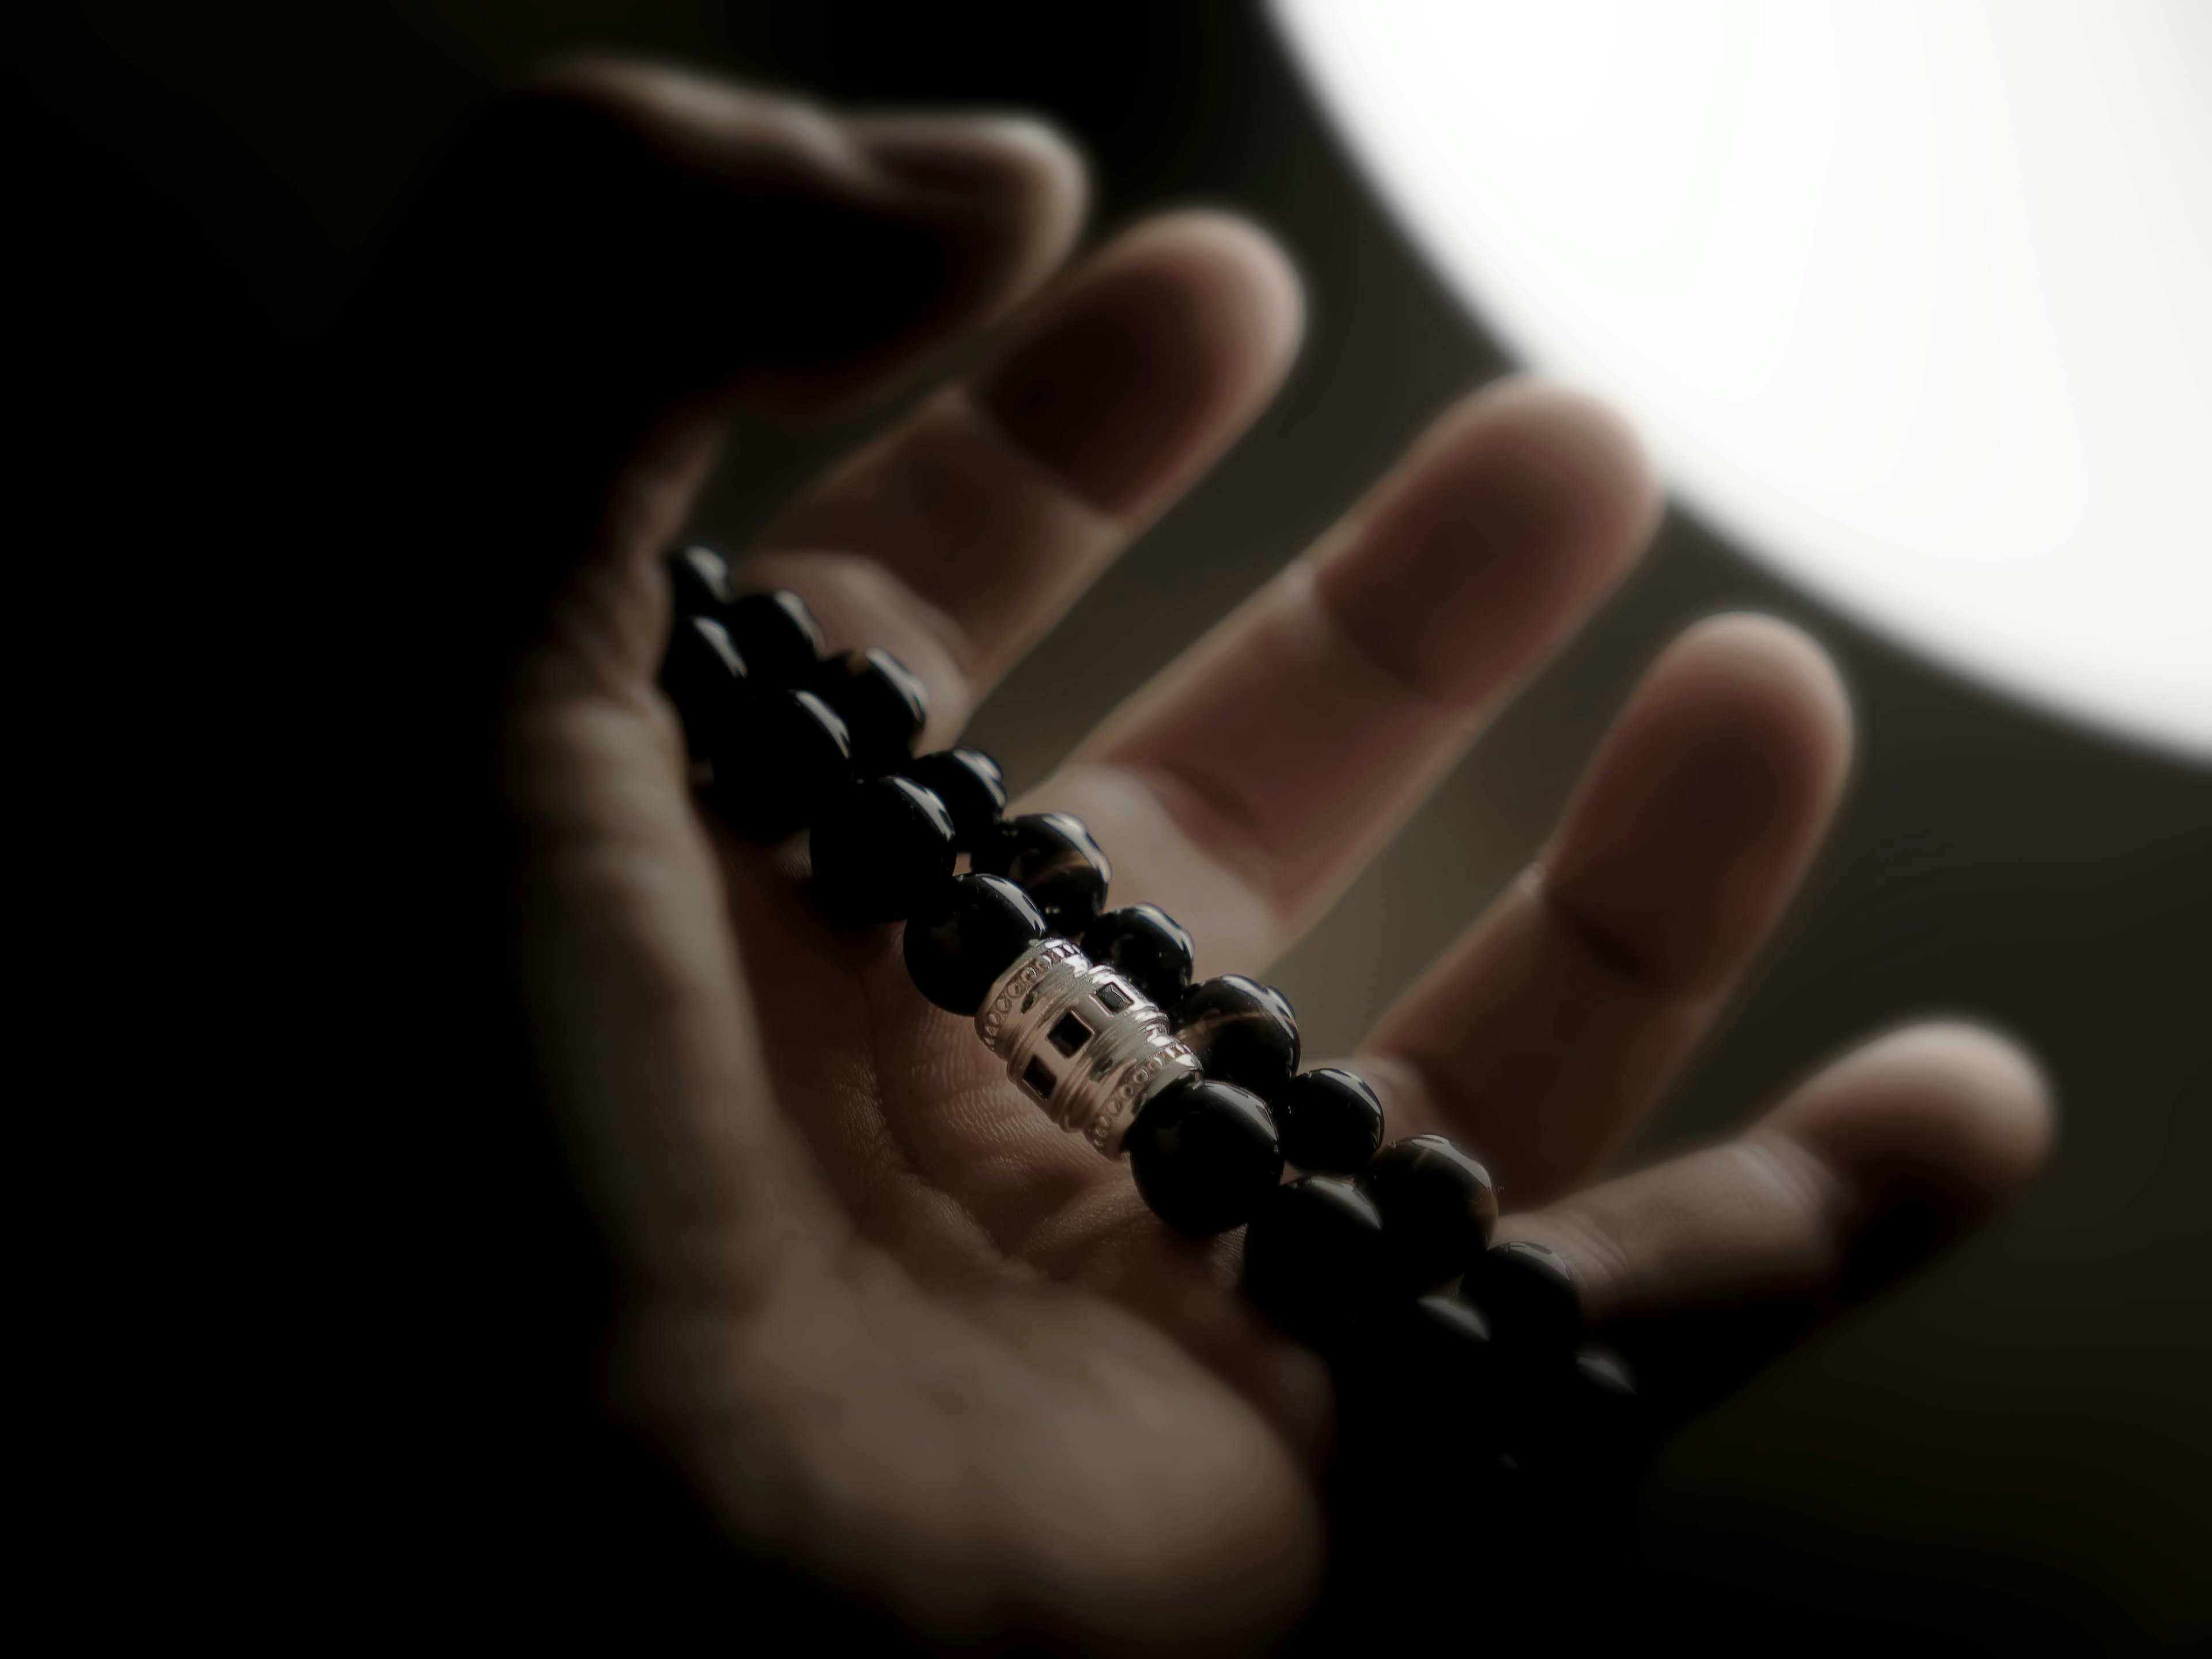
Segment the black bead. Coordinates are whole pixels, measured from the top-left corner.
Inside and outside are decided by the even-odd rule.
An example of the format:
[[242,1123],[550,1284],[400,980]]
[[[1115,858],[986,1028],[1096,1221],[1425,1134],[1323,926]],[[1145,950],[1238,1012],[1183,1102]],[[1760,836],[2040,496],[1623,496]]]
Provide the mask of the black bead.
[[[1391,1319],[1382,1347],[1395,1372],[1399,1405],[1416,1407],[1422,1415],[1442,1415],[1455,1422],[1497,1411],[1515,1401],[1515,1378],[1483,1314],[1456,1296],[1438,1292],[1403,1304]],[[1458,1437],[1462,1449],[1470,1449],[1486,1461],[1498,1449],[1479,1435]]]
[[742,715],[747,686],[747,666],[722,623],[708,616],[679,617],[673,629],[661,669],[659,682],[678,712],[690,752],[694,759],[710,758]]
[[1433,1364],[1449,1370],[1491,1366],[1496,1363],[1495,1342],[1487,1321],[1481,1313],[1462,1299],[1448,1293],[1434,1293],[1419,1297],[1407,1304],[1401,1329],[1411,1348]]
[[1581,1339],[1582,1323],[1578,1297],[1571,1269],[1557,1254],[1528,1241],[1511,1241],[1485,1251],[1468,1267],[1460,1293],[1488,1316],[1500,1340],[1509,1345],[1522,1362],[1542,1366],[1565,1356]]
[[1014,880],[1031,897],[1054,933],[1066,937],[1079,937],[1102,912],[1111,874],[1111,865],[1080,820],[1065,813],[1025,814],[1007,822],[970,854],[972,868]]
[[1306,1171],[1355,1174],[1364,1170],[1380,1146],[1384,1131],[1384,1111],[1374,1091],[1363,1079],[1338,1068],[1321,1068],[1298,1074],[1273,1101],[1286,1161]]
[[1565,1452],[1585,1467],[1610,1469],[1621,1476],[1632,1474],[1649,1449],[1654,1426],[1631,1369],[1617,1352],[1595,1344],[1585,1344],[1577,1351],[1572,1373],[1560,1395],[1570,1418]]
[[1171,1012],[1177,1035],[1194,1048],[1208,1076],[1236,1084],[1272,1101],[1283,1093],[1299,1066],[1300,1039],[1295,1017],[1282,993],[1245,976],[1231,975],[1214,978],[1194,987]]
[[687,617],[707,616],[722,619],[735,598],[726,562],[716,551],[695,544],[672,550],[667,560],[672,581],[674,615],[679,621]]
[[749,701],[744,718],[712,752],[714,775],[708,796],[716,811],[739,833],[761,840],[778,840],[806,825],[832,796],[852,780],[849,741],[842,720],[815,696],[807,692],[781,692]]
[[1655,1427],[1628,1366],[1616,1353],[1595,1345],[1585,1345],[1540,1376],[1529,1378],[1516,1410],[1516,1455],[1522,1466],[1539,1477],[1584,1487],[1627,1486],[1640,1474],[1656,1439]]
[[1633,1400],[1638,1394],[1633,1375],[1625,1360],[1610,1350],[1595,1344],[1586,1344],[1577,1352],[1575,1364],[1579,1386],[1600,1398],[1610,1400]]
[[1397,1141],[1375,1156],[1366,1171],[1366,1187],[1384,1218],[1386,1242],[1399,1280],[1410,1291],[1422,1291],[1464,1273],[1486,1249],[1498,1212],[1495,1187],[1486,1168],[1439,1135],[1425,1134]]
[[951,818],[930,790],[900,776],[857,782],[828,802],[811,833],[814,895],[817,907],[830,919],[851,926],[902,921],[951,878],[956,862]]
[[1188,933],[1164,911],[1152,904],[1139,904],[1106,913],[1084,930],[1080,943],[1084,952],[1093,963],[1111,966],[1130,980],[1141,993],[1164,1011],[1174,1010],[1189,987],[1195,949]]
[[900,773],[937,794],[952,817],[957,848],[970,852],[986,839],[1002,818],[1007,799],[1000,768],[989,755],[974,748],[958,747],[927,754],[897,768]]
[[1284,1162],[1266,1103],[1243,1089],[1192,1076],[1170,1085],[1146,1103],[1126,1133],[1123,1144],[1139,1192],[1158,1218],[1182,1231],[1200,1236],[1218,1233],[1244,1223],[1279,1181]]
[[1245,1241],[1245,1281],[1248,1292],[1265,1313],[1292,1334],[1320,1345],[1340,1341],[1390,1300],[1382,1255],[1381,1218],[1370,1201],[1349,1182],[1333,1176],[1306,1176],[1278,1188],[1264,1200],[1248,1226]]
[[725,620],[757,684],[778,690],[811,690],[824,646],[821,631],[807,606],[795,593],[781,589],[772,592],[748,594],[733,601]]
[[915,986],[930,1002],[955,1014],[974,1016],[998,977],[1025,951],[1048,936],[1044,920],[1021,889],[1001,877],[969,873],[945,883],[909,919],[904,939],[904,958]]
[[820,665],[815,688],[844,718],[852,734],[856,763],[866,772],[902,769],[927,720],[927,696],[919,678],[890,654],[875,647],[848,653]]
[[[1464,1575],[1469,1545],[1479,1559],[1484,1553],[1482,1530],[1503,1517],[1487,1506],[1500,1497],[1499,1431],[1516,1423],[1521,1397],[1516,1370],[1504,1361],[1481,1315],[1454,1296],[1435,1295],[1415,1299],[1388,1298],[1355,1340],[1339,1344],[1328,1353],[1337,1402],[1331,1495],[1353,1506],[1343,1512],[1400,1519],[1450,1514],[1449,1527],[1390,1526],[1380,1538],[1346,1539],[1356,1549],[1364,1543],[1376,1568],[1392,1576],[1413,1571],[1437,1581]],[[1451,1632],[1438,1646],[1466,1647],[1465,1631]]]

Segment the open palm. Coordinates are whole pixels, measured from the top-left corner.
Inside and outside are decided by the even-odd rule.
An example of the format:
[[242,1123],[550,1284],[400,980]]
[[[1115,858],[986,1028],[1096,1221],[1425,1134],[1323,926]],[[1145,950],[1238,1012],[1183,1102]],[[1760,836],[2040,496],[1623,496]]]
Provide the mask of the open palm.
[[[613,1397],[742,1550],[862,1599],[933,1641],[1037,1637],[1059,1646],[1247,1646],[1286,1631],[1317,1595],[1331,1545],[1323,1490],[1335,1405],[1322,1363],[1272,1329],[1236,1292],[1239,1238],[1182,1239],[1148,1214],[1127,1174],[1036,1111],[962,1021],[927,1004],[906,979],[896,929],[836,930],[811,908],[804,841],[757,847],[725,834],[693,804],[675,716],[653,687],[670,610],[660,553],[681,534],[731,398],[772,413],[870,397],[1025,300],[1057,265],[1079,221],[1080,168],[1046,131],[1007,119],[854,118],[657,70],[591,64],[547,78],[514,132],[546,131],[543,112],[667,179],[679,239],[716,214],[828,295],[748,330],[674,283],[617,396],[585,378],[600,470],[562,486],[589,505],[507,681],[498,764],[516,855],[521,1003],[544,1094],[625,1284]],[[1834,805],[1849,757],[1848,706],[1818,648],[1778,623],[1735,617],[1694,628],[1650,669],[1546,852],[1345,1061],[1376,1084],[1396,1136],[1438,1130],[1482,1152],[1510,1200],[1501,1234],[1540,1240],[1570,1260],[1595,1328],[1699,1334],[1660,1391],[1701,1396],[1866,1281],[1909,1206],[1916,1252],[1984,1212],[2033,1170],[2047,1114],[2033,1071],[1996,1038],[1954,1026],[1893,1034],[1828,1068],[1732,1145],[1591,1189],[1583,1186],[1659,1097],[1779,914]],[[1114,859],[1113,902],[1160,904],[1194,934],[1201,974],[1264,972],[1632,564],[1656,516],[1652,483],[1619,422],[1582,397],[1515,382],[1453,409],[1347,519],[1115,715],[1023,805],[1080,816]],[[1235,220],[1183,214],[1124,234],[1026,311],[983,362],[806,491],[736,567],[743,586],[797,590],[838,647],[884,646],[927,684],[930,748],[952,742],[975,702],[1259,411],[1296,349],[1300,300],[1282,256]],[[623,282],[600,274],[562,299],[570,327],[629,337]],[[659,263],[651,190],[624,192],[621,271]],[[878,223],[935,251],[939,264],[817,249]],[[504,139],[499,166],[537,166],[530,143]]]

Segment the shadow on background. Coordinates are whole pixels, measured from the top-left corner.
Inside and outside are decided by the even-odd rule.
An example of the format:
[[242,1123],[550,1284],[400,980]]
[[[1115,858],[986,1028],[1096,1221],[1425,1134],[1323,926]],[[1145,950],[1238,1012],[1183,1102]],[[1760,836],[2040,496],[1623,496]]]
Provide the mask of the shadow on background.
[[[1872,1029],[1931,1010],[1984,1018],[2025,1036],[2054,1074],[2066,1114],[2056,1169],[2020,1210],[1924,1279],[1805,1351],[1674,1443],[1649,1483],[1642,1519],[1661,1594],[1748,1634],[1814,1608],[1836,1638],[1874,1620],[2000,1646],[2186,1647],[2212,1636],[2212,775],[2070,730],[1948,678],[1797,595],[1678,512],[1646,566],[1275,974],[1304,1015],[1310,1053],[1341,1051],[1537,847],[1609,715],[1643,665],[1683,623],[1717,610],[1753,606],[1799,620],[1838,654],[1861,712],[1862,757],[1840,826],[1790,922],[1717,1036],[1627,1156],[1636,1162],[1725,1133],[1818,1060]],[[857,101],[1013,103],[1050,112],[1093,156],[1098,233],[1161,204],[1211,201],[1254,215],[1288,244],[1308,283],[1313,325],[1304,358],[1275,408],[1200,490],[1115,568],[981,712],[974,732],[1020,786],[1344,508],[1440,406],[1510,365],[1423,267],[1350,169],[1255,14],[1237,6],[963,9],[848,5],[772,8],[573,0],[530,8],[480,0],[321,6],[90,4],[31,19],[13,48],[34,177],[108,194],[106,241],[89,250],[141,326],[190,331],[187,373],[219,377],[327,321],[459,117],[515,66],[555,46],[588,43],[666,53]],[[806,471],[854,434],[740,432],[697,528],[735,544]]]

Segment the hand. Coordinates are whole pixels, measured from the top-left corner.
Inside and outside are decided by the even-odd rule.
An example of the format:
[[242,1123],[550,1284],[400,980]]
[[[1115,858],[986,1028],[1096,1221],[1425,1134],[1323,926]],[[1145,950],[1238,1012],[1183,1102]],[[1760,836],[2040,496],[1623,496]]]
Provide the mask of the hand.
[[[837,931],[810,908],[804,842],[757,848],[725,835],[692,804],[677,721],[653,685],[670,612],[661,551],[679,537],[730,406],[774,416],[869,399],[1030,298],[1066,252],[1080,219],[1080,167],[1047,131],[1015,120],[842,117],[670,72],[599,63],[551,76],[481,131],[384,284],[374,337],[428,374],[413,457],[476,577],[430,623],[440,649],[486,665],[509,640],[496,741],[525,1044],[621,1288],[607,1397],[742,1551],[865,1602],[936,1643],[1032,1638],[1061,1648],[1250,1647],[1289,1631],[1319,1594],[1331,1532],[1321,1493],[1335,1404],[1321,1361],[1271,1329],[1236,1291],[1238,1239],[1183,1240],[1147,1213],[1127,1173],[1043,1118],[958,1020],[913,991],[892,930]],[[1543,855],[1389,1012],[1351,1061],[1384,1096],[1392,1137],[1440,1130],[1482,1152],[1514,1203],[1500,1234],[1542,1241],[1572,1263],[1591,1325],[1632,1342],[1648,1388],[1675,1407],[1710,1399],[1784,1340],[1920,1258],[2015,1189],[2043,1155],[2049,1109],[2033,1067],[1998,1039],[1956,1025],[1890,1034],[1820,1073],[1732,1144],[1597,1187],[1583,1186],[1662,1092],[1776,921],[1838,800],[1851,742],[1845,695],[1817,647],[1779,623],[1736,616],[1692,628],[1644,675]],[[1115,860],[1114,902],[1160,903],[1194,934],[1201,973],[1264,973],[1634,562],[1656,515],[1656,491],[1632,437],[1584,398],[1514,381],[1452,409],[1344,521],[1115,714],[1023,804],[1079,814]],[[743,585],[796,589],[839,647],[883,645],[927,682],[936,748],[1122,547],[1201,473],[1265,404],[1297,347],[1300,295],[1282,254],[1234,219],[1188,213],[1139,225],[1033,301],[981,361],[806,490],[738,562]]]

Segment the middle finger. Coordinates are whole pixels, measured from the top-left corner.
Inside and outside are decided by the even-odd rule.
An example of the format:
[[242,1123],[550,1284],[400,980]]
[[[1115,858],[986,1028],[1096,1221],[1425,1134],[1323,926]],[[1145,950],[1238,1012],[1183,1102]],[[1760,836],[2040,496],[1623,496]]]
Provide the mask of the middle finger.
[[1199,945],[1203,972],[1261,969],[1354,875],[1521,683],[1541,665],[1634,562],[1654,520],[1655,490],[1636,442],[1610,412],[1581,397],[1526,381],[1480,392],[1439,420],[1397,471],[1317,545],[1110,718],[1035,799],[1083,817],[1115,859],[1116,902],[1156,902],[1182,920]]

